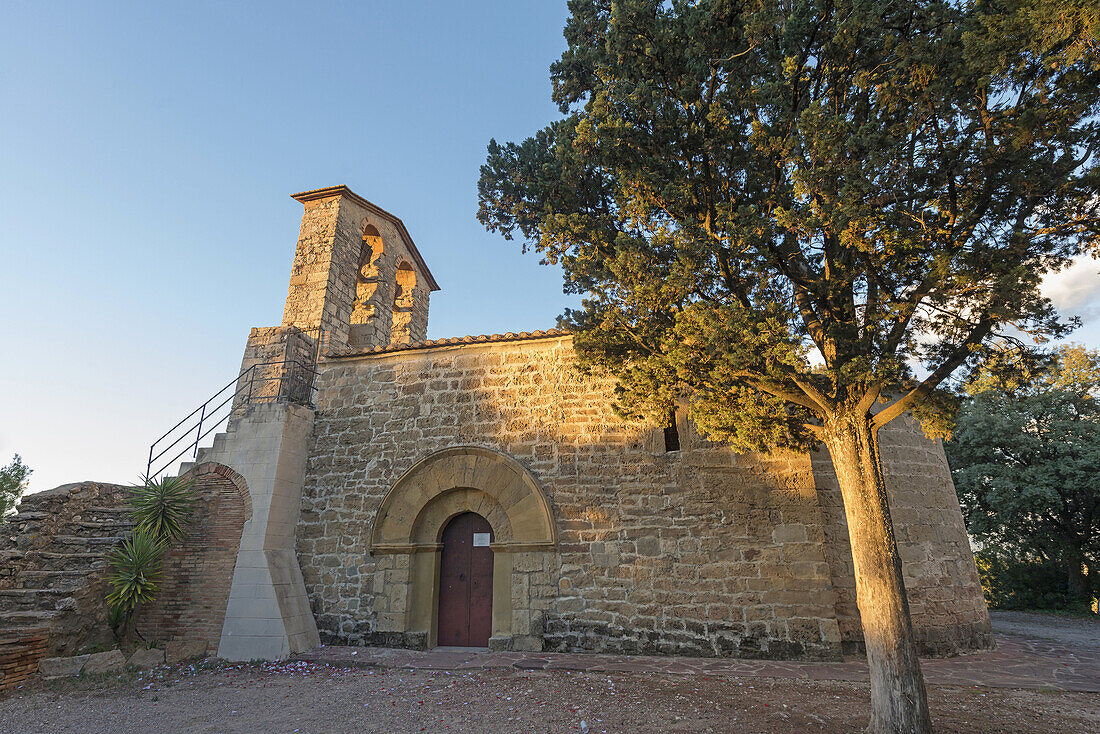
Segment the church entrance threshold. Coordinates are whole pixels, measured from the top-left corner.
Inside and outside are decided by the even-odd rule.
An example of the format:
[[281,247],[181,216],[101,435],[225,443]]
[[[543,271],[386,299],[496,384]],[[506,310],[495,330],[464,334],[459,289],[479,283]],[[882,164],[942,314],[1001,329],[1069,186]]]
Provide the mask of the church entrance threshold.
[[445,647],[487,647],[492,627],[493,553],[489,545],[492,540],[492,528],[486,519],[472,511],[455,516],[443,531],[440,567],[438,626],[437,645]]

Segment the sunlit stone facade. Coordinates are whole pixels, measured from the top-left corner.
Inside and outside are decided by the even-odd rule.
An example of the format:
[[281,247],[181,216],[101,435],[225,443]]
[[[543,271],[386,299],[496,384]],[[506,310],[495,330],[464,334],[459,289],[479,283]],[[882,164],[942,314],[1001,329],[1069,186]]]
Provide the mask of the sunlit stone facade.
[[[833,658],[859,645],[860,631],[843,509],[827,454],[739,454],[703,440],[682,415],[674,430],[622,420],[611,411],[611,380],[578,372],[569,335],[553,331],[426,341],[429,293],[438,287],[401,221],[341,186],[295,195],[305,206],[282,327],[253,331],[245,361],[320,343],[312,428],[301,449],[305,459],[298,516],[292,521],[294,555],[321,641],[426,648],[438,644],[440,623],[453,624],[440,602],[441,564],[449,563],[442,533],[452,518],[474,512],[492,527],[471,553],[492,553],[491,588],[475,591],[491,599],[489,648],[784,658]],[[882,440],[892,508],[917,635],[926,651],[943,654],[990,644],[989,620],[942,448],[906,419],[887,427]]]

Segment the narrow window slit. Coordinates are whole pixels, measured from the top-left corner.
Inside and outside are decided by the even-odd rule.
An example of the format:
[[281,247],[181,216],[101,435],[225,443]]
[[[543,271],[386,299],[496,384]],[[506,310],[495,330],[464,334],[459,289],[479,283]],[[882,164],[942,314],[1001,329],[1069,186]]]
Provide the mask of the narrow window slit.
[[680,440],[677,427],[675,409],[669,412],[669,422],[664,431],[664,436],[665,452],[675,452],[680,451]]

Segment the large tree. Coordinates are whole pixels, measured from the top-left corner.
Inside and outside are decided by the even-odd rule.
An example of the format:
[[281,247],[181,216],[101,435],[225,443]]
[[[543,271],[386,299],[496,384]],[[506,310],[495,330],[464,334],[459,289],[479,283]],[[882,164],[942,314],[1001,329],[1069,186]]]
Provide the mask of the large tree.
[[918,409],[932,431],[939,387],[980,358],[987,345],[1027,333],[1041,337],[1063,333],[1056,312],[1037,290],[1042,277],[1093,244],[1098,230],[1096,149],[1100,67],[1096,60],[1097,12],[1091,0],[983,0],[979,2],[920,2],[909,0],[570,0],[566,51],[551,69],[554,97],[564,116],[522,143],[491,143],[479,183],[480,219],[489,229],[516,236],[564,269],[567,291],[585,295],[582,308],[566,315],[582,365],[618,375],[618,406],[626,413],[662,420],[682,400],[706,435],[744,449],[825,444],[832,458],[843,496],[857,580],[857,597],[872,676],[872,732],[931,730],[885,489],[876,432],[889,421]]
[[946,446],[969,533],[986,547],[1018,561],[1045,564],[1061,569],[1069,600],[1086,610],[1100,591],[1100,483],[1100,352],[1072,346],[1058,350],[1054,362],[1026,380],[1006,379],[1001,371],[986,370],[969,386],[974,395],[962,407],[954,436]]

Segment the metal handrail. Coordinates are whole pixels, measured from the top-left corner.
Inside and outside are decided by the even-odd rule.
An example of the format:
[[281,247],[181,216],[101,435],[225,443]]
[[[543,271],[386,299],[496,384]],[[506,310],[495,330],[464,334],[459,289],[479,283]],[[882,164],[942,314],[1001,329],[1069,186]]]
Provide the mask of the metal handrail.
[[[145,476],[151,478],[159,475],[190,451],[197,458],[199,445],[205,437],[228,421],[237,407],[262,402],[285,400],[313,405],[317,372],[315,363],[307,363],[300,360],[284,360],[277,362],[267,362],[253,364],[186,416],[150,445]],[[257,383],[263,384],[277,381],[279,386],[274,395],[255,395]],[[189,436],[194,436],[173,458],[162,464],[159,460]],[[172,441],[155,453],[160,445],[197,415],[197,420],[191,423]],[[268,376],[263,375],[257,376],[257,369],[280,367],[276,374]],[[230,409],[215,419],[218,414],[226,405],[230,405]],[[161,466],[156,471],[152,469],[155,461]],[[224,393],[236,386],[227,397]],[[238,406],[237,398],[243,398]]]

